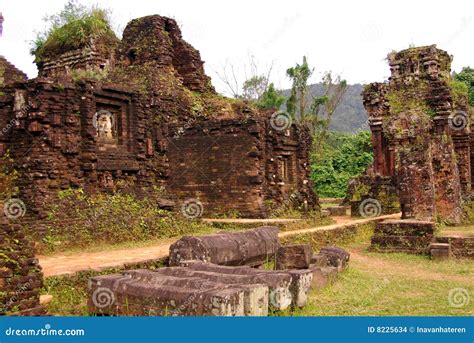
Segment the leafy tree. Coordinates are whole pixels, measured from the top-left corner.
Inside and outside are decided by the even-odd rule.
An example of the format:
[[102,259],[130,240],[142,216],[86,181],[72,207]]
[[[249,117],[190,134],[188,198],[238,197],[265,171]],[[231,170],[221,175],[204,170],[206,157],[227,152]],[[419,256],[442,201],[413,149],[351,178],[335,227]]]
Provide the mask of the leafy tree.
[[315,69],[309,67],[306,56],[303,56],[303,62],[301,65],[297,63],[295,67],[288,68],[286,72],[288,77],[292,80],[292,86],[290,95],[286,103],[287,111],[294,119],[298,119],[304,122],[306,115],[306,110],[308,106],[308,90],[309,88],[308,81]]
[[257,76],[253,76],[249,79],[245,81],[242,88],[243,92],[243,96],[245,99],[257,101],[263,94],[267,88],[268,82],[267,76],[262,75]]
[[286,103],[287,112],[298,122],[308,127],[311,131],[314,138],[315,145],[316,150],[321,148],[321,144],[326,139],[332,117],[347,88],[347,83],[338,76],[334,77],[331,72],[326,72],[323,77],[323,82],[324,92],[322,96],[312,96],[309,90],[309,86],[308,82],[315,69],[310,68],[306,57],[303,57],[303,63],[291,68],[287,69],[287,75],[292,81],[292,86],[289,97]]
[[59,13],[43,18],[47,25],[46,29],[42,32],[38,32],[36,37],[32,44],[30,53],[35,56],[36,62],[39,62],[45,57],[63,52],[69,49],[75,49],[82,48],[88,45],[93,38],[99,38],[114,45],[117,39],[111,27],[108,11],[97,7],[88,7],[78,4],[76,0],[69,0],[63,9]]
[[265,90],[256,103],[256,105],[260,108],[265,108],[269,109],[272,108],[279,109],[284,102],[285,98],[280,92],[276,90],[273,83],[270,83],[267,89]]
[[469,67],[464,67],[461,71],[460,73],[454,74],[454,79],[457,81],[463,82],[468,88],[468,94],[469,104],[474,107],[474,69]]
[[326,197],[343,197],[346,193],[348,181],[351,178],[361,174],[373,162],[373,156],[370,131],[362,131],[354,135],[334,132],[329,132],[327,140],[322,145],[320,151],[313,151],[311,164],[312,170],[311,176],[316,188],[318,195]]

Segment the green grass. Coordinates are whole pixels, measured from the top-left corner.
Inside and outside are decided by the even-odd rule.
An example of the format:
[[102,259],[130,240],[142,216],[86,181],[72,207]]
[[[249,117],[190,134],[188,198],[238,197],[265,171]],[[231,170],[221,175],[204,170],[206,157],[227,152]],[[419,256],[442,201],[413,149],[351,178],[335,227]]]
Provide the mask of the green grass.
[[[289,310],[273,314],[280,316],[437,316],[474,316],[474,261],[466,259],[454,259],[439,262],[433,261],[427,256],[405,254],[401,253],[376,253],[367,251],[369,239],[372,234],[373,225],[367,225],[358,230],[355,234],[335,237],[334,241],[352,254],[348,269],[338,275],[337,282],[322,290],[313,290],[310,295],[308,304],[302,309]],[[448,301],[449,291],[456,288],[466,289],[470,296],[470,302],[466,305],[459,308],[450,306]],[[316,251],[321,246],[321,242],[313,235],[302,235],[291,239],[286,243],[305,242],[311,243]]]
[[445,280],[434,281],[411,275],[392,275],[389,270],[385,275],[373,274],[370,270],[366,270],[356,267],[349,267],[346,271],[339,275],[337,282],[333,285],[321,291],[312,291],[309,302],[304,308],[285,312],[280,315],[305,316],[400,316],[404,315],[417,316],[465,316],[474,314],[473,300],[467,305],[460,308],[449,306],[448,295],[450,290],[456,288],[464,288],[474,295],[474,285],[466,279],[464,282]]

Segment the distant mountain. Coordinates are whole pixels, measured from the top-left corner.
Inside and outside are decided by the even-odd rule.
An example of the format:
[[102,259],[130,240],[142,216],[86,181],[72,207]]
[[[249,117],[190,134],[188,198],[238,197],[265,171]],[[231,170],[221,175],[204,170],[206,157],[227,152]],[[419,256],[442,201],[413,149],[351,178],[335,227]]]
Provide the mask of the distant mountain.
[[[363,90],[364,86],[360,84],[356,84],[352,85],[348,85],[346,92],[333,115],[332,121],[330,127],[331,130],[342,132],[347,132],[354,133],[360,130],[368,130],[369,128],[367,124],[367,113],[363,106],[361,93]],[[313,96],[321,96],[324,92],[324,88],[322,84],[314,84],[310,86],[310,91]],[[289,90],[284,90],[283,93],[285,96],[289,96]]]

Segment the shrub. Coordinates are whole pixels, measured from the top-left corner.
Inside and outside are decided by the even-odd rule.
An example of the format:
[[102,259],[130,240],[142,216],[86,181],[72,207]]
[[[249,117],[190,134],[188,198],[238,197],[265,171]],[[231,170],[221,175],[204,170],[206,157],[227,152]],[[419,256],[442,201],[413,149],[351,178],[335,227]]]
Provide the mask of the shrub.
[[49,206],[46,237],[34,237],[35,240],[41,240],[40,250],[47,251],[54,251],[80,247],[88,247],[96,245],[140,242],[151,240],[178,236],[191,233],[202,232],[210,230],[207,226],[199,221],[186,219],[178,214],[163,210],[157,207],[153,196],[140,199],[134,195],[118,193],[110,194],[99,193],[91,195],[87,194],[81,189],[69,189],[59,192],[58,199],[54,204]]
[[45,58],[54,56],[70,50],[82,48],[90,44],[91,39],[99,40],[113,44],[117,41],[117,37],[111,28],[108,12],[95,6],[90,8],[77,4],[74,0],[70,0],[65,6],[63,10],[57,14],[52,16],[46,17],[47,27],[44,31],[37,34],[36,38],[32,43],[31,54],[35,56],[35,61],[40,62]]

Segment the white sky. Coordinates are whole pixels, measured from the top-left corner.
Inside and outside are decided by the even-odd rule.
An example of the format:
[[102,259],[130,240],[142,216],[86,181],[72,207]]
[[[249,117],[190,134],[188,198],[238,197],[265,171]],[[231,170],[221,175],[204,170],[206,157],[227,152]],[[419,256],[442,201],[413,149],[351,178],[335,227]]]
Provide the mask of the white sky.
[[[82,4],[95,4],[112,10],[112,16],[115,26],[123,29],[129,20],[145,15],[158,14],[175,18],[181,26],[184,38],[200,51],[208,74],[219,91],[225,92],[225,87],[214,72],[221,71],[227,60],[238,68],[241,83],[245,80],[244,66],[248,63],[249,55],[255,56],[262,72],[273,62],[274,66],[271,79],[279,87],[287,88],[290,84],[285,76],[285,70],[301,60],[305,54],[316,71],[312,81],[317,82],[322,72],[328,70],[341,74],[350,83],[363,83],[385,80],[390,72],[384,59],[389,51],[407,48],[410,44],[419,45],[435,44],[454,55],[453,69],[458,72],[462,66],[474,66],[474,0],[430,1],[398,0],[394,2],[362,0],[323,0],[240,0],[236,1],[200,0],[129,0],[125,1],[101,0],[81,0]],[[35,30],[41,30],[44,26],[42,19],[46,14],[53,14],[61,10],[66,0],[46,0],[36,1],[14,0],[0,0],[0,11],[4,15],[3,35],[0,39],[0,53],[31,77],[36,76],[36,68],[29,53],[29,43],[34,37]]]

